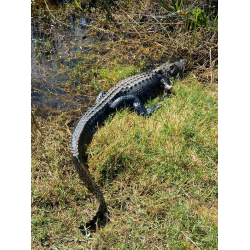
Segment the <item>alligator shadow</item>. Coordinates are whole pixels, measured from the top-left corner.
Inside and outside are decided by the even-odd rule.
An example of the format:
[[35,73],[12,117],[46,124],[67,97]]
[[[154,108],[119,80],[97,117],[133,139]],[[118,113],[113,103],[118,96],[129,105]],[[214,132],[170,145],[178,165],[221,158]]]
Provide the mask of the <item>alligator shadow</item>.
[[[89,221],[79,227],[78,227],[85,238],[90,238],[93,233],[97,233],[100,228],[104,228],[109,221],[108,215],[109,213],[104,214],[99,211],[98,211],[94,217]],[[105,168],[101,170],[101,174],[100,179],[98,183],[101,186],[107,185],[107,182],[110,183],[118,177],[120,173],[124,171],[127,168],[124,164],[124,159],[121,159],[124,157],[120,157],[122,158],[117,160],[111,159],[110,162],[113,165],[109,167],[111,168]]]

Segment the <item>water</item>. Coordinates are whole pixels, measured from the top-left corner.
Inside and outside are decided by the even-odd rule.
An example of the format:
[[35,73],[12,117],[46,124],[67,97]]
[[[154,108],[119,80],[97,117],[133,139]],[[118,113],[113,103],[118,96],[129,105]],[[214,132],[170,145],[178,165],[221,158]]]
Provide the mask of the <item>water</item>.
[[[50,19],[48,22],[41,21],[41,17],[37,16],[32,17],[31,30],[31,65],[32,69],[31,82],[32,90],[31,96],[32,106],[37,108],[66,109],[75,109],[81,106],[83,97],[77,94],[80,77],[72,73],[77,65],[82,64],[84,60],[84,55],[87,56],[93,51],[93,45],[95,44],[102,43],[101,47],[105,50],[105,42],[107,39],[101,36],[93,37],[88,34],[88,24],[91,22],[83,16],[77,17],[69,16],[67,20],[67,25],[63,25]],[[88,103],[89,99],[86,94],[83,99]]]

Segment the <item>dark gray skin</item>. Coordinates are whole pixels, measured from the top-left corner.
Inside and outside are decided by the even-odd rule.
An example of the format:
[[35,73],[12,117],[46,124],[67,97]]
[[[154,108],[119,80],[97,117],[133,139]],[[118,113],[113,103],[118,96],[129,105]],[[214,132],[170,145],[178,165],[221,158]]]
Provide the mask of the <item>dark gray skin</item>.
[[117,110],[127,107],[134,108],[136,112],[140,115],[146,116],[150,115],[153,111],[159,107],[159,104],[147,109],[142,105],[147,101],[156,97],[163,92],[165,92],[164,98],[165,97],[171,94],[172,86],[171,87],[169,78],[175,76],[179,73],[180,78],[183,78],[183,71],[187,63],[186,59],[178,59],[176,62],[163,64],[151,72],[139,74],[125,79],[119,82],[107,92],[101,91],[98,96],[95,103],[81,118],[73,131],[71,141],[71,150],[73,157],[73,161],[80,178],[91,192],[96,196],[100,204],[97,214],[94,218],[88,225],[95,223],[97,219],[103,219],[107,209],[106,203],[103,195],[99,187],[94,181],[89,172],[87,162],[87,157],[86,153],[88,145],[90,144],[94,134],[99,126],[103,125],[103,122],[113,113]]

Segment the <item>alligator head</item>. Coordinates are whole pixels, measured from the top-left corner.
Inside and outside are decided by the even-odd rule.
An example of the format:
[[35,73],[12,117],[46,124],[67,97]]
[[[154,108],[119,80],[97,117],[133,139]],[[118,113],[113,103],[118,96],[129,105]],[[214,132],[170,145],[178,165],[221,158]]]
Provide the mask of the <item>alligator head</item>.
[[181,58],[177,59],[173,64],[172,62],[169,66],[169,72],[170,76],[175,76],[179,73],[183,72],[185,67],[187,63],[187,60],[183,59],[184,58]]
[[182,73],[184,69],[187,64],[187,60],[186,60],[182,58],[178,58],[175,62],[171,63],[165,63],[158,67],[154,70],[152,71],[154,72],[158,72],[166,76],[171,76],[175,77],[179,72],[181,79],[182,77]]

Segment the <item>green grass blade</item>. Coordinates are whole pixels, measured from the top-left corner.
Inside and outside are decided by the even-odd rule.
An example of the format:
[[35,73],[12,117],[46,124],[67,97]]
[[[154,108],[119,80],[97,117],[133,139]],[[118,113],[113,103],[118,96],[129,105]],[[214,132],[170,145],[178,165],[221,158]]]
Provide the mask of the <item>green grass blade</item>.
[[83,10],[77,1],[75,0],[75,3],[79,9]]
[[172,3],[176,12],[179,10],[177,9],[175,0],[172,0]]
[[217,27],[216,22],[218,18],[218,13],[214,19],[213,19],[212,23],[212,27],[215,31],[215,28],[217,31],[218,25]]
[[172,13],[173,11],[174,13],[174,9],[170,7],[164,2],[161,0],[159,0],[159,1],[166,10]]
[[202,15],[203,23],[205,27],[206,29],[207,27],[207,17],[204,11],[202,11]]
[[217,20],[218,16],[218,14],[217,14],[214,20],[214,24]]
[[105,0],[101,0],[101,2],[102,2],[107,13],[107,19],[110,21],[112,21],[112,16],[108,5],[106,1]]
[[178,7],[178,10],[180,10],[183,4],[183,0],[181,0],[181,1]]

